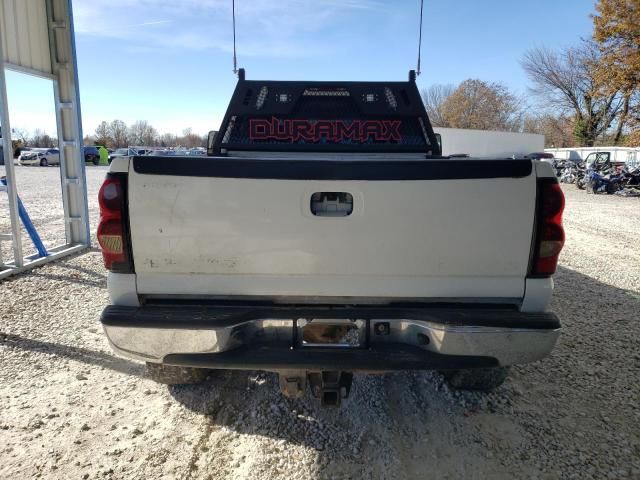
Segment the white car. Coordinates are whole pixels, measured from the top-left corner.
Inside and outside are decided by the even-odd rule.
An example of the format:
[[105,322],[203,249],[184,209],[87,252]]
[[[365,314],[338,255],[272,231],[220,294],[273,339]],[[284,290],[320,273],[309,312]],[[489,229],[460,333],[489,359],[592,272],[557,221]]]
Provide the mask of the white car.
[[59,150],[56,148],[36,148],[34,149],[22,152],[19,157],[19,163],[24,166],[29,165],[37,165],[41,166],[58,165],[60,164],[60,159]]
[[109,154],[108,159],[109,165],[115,158],[119,157],[123,157],[134,156],[141,154],[138,151],[132,148],[120,148],[115,151]]

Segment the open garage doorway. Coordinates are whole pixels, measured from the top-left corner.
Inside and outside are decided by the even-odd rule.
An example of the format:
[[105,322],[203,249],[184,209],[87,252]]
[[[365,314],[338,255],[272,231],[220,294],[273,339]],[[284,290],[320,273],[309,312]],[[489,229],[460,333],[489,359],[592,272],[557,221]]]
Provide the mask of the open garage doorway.
[[[53,81],[18,72],[6,71],[6,79],[10,119],[15,177],[21,201],[47,251],[66,242],[66,238],[60,174],[60,157],[59,153],[53,90]],[[9,232],[11,228],[9,213],[8,195],[0,193],[0,232]],[[22,251],[24,256],[31,256],[38,253],[23,222],[20,222]],[[11,242],[1,242],[2,257],[6,263],[15,260]],[[5,165],[0,167],[0,177],[5,176]]]
[[[82,149],[82,128],[71,0],[3,0],[0,4],[0,112],[5,179],[0,184],[0,195],[6,195],[6,208],[0,212],[0,228],[4,228],[7,218],[10,225],[9,233],[0,231],[3,256],[0,260],[0,279],[19,272],[82,250],[90,246],[89,221],[85,170]],[[25,128],[35,146],[41,142],[45,150],[29,156],[30,162],[18,160],[18,165],[14,165],[14,142]],[[4,252],[7,242],[13,255],[11,261],[6,261]],[[26,163],[31,163],[35,173],[23,172]],[[54,112],[55,129],[51,128],[51,106]],[[32,246],[33,241],[36,253],[29,256]],[[25,182],[24,195],[21,189],[21,181]],[[46,134],[47,130],[56,132],[55,136]],[[37,236],[38,224],[43,233]],[[33,215],[34,224],[26,214]],[[12,119],[18,122],[12,129]],[[20,77],[25,74],[33,78]]]

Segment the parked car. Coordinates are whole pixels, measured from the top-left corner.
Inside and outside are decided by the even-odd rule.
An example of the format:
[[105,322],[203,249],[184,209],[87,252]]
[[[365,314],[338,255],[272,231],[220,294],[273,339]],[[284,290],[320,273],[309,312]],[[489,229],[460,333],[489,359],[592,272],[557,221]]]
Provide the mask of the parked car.
[[50,165],[60,165],[60,160],[59,149],[55,148],[35,148],[28,151],[23,151],[20,155],[18,160],[20,165],[26,166],[31,165],[49,166]]
[[534,160],[538,160],[545,161],[549,163],[553,163],[554,156],[552,153],[544,152],[535,152],[527,155],[527,157]]
[[14,149],[14,158],[19,158],[20,154],[24,151],[29,151],[32,149],[29,147],[20,146]]
[[167,149],[165,150],[156,150],[149,153],[146,155],[161,156],[173,156],[177,155],[176,151]]
[[109,155],[108,160],[110,165],[114,158],[120,157],[123,157],[139,155],[139,154],[136,149],[128,148],[119,148]]
[[[442,156],[412,72],[409,82],[320,82],[306,83],[247,81],[242,72],[220,131],[234,133],[220,137],[210,132],[208,155],[214,158],[142,156],[122,157],[113,162],[99,194],[101,218],[96,234],[109,275],[110,304],[100,317],[111,346],[121,355],[148,362],[149,378],[165,383],[195,383],[206,379],[208,368],[278,371],[284,395],[302,397],[307,386],[326,405],[338,405],[350,392],[353,371],[374,372],[425,369],[440,370],[453,388],[490,390],[504,382],[510,365],[539,361],[551,352],[560,333],[560,319],[547,309],[553,287],[552,277],[565,239],[561,221],[564,197],[550,163],[527,159],[452,159]],[[266,85],[292,102],[290,106],[242,101]],[[362,92],[386,91],[387,100],[366,104],[360,101]],[[335,92],[340,92],[343,111],[354,112],[347,124],[336,108]],[[375,160],[361,158],[376,152]]]
[[86,163],[93,163],[94,165],[98,165],[100,161],[100,152],[96,146],[83,146],[83,155]]

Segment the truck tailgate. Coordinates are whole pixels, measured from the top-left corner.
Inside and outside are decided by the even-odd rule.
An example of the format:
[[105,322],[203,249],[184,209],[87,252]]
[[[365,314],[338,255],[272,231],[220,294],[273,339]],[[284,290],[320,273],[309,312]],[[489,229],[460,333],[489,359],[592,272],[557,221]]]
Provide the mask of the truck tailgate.
[[[163,157],[135,157],[129,170],[128,185],[131,233],[138,294],[222,296],[404,298],[414,299],[523,298],[535,215],[536,179],[530,160],[451,160],[344,162],[259,160]],[[315,216],[310,209],[313,193],[350,193],[353,211],[347,216]]]

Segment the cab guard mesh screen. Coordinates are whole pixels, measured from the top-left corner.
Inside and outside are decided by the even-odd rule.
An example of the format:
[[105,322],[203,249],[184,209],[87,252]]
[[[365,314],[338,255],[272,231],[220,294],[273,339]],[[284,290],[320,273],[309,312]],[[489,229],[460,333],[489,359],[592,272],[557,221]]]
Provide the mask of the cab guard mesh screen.
[[417,152],[432,155],[441,155],[437,142],[415,82],[415,76],[412,71],[408,82],[325,82],[261,81],[245,80],[242,69],[234,93],[213,146],[212,154],[217,155],[232,150],[263,151],[360,152]]

